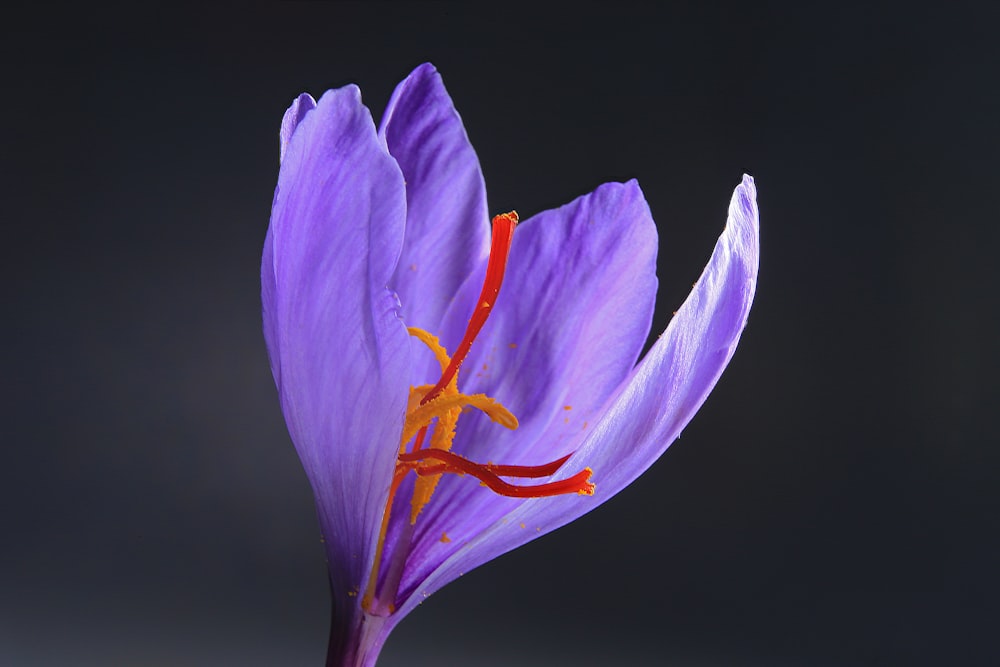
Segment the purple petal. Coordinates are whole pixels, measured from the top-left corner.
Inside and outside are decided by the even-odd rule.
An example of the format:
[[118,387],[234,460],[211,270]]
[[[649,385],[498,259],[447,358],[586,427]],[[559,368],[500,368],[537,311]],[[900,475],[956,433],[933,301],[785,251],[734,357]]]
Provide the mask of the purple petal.
[[394,469],[398,440],[407,402],[410,340],[396,312],[398,304],[387,286],[402,244],[405,216],[405,194],[402,174],[379,140],[368,110],[362,105],[358,88],[350,86],[324,94],[316,108],[303,116],[292,112],[302,108],[302,97],[286,116],[300,119],[286,144],[262,264],[262,294],[265,336],[286,422],[315,494],[329,559],[337,614],[356,615],[360,596],[348,597],[362,587],[371,565],[385,500]]
[[316,102],[308,93],[303,93],[295,99],[283,117],[279,134],[279,161],[283,160],[289,143],[296,128],[307,113],[316,107]]
[[594,469],[595,496],[567,496],[528,500],[465,543],[419,585],[399,613],[405,613],[426,596],[466,571],[571,521],[608,500],[647,469],[676,438],[706,398],[732,356],[746,322],[755,291],[759,251],[756,191],[752,178],[745,176],[730,204],[728,222],[711,259],[695,287],[661,337],[611,401],[610,406],[579,449],[555,477],[567,477],[587,465]]
[[[469,412],[460,419],[453,451],[476,461],[526,465],[545,464],[571,452],[600,418],[605,401],[630,374],[646,339],[655,303],[657,233],[641,190],[636,182],[606,184],[560,209],[544,212],[522,223],[516,231],[505,281],[495,309],[463,367],[458,386],[465,393],[485,393],[499,400],[517,416],[521,426],[515,431],[506,430],[479,413]],[[442,479],[435,495],[418,522],[406,585],[412,588],[469,539],[524,501],[497,497],[471,479],[449,475]],[[447,315],[451,331],[463,328],[471,313],[454,309]],[[482,273],[464,287],[463,303],[478,294]],[[452,542],[443,545],[440,533],[447,532]]]
[[[307,93],[302,93],[294,100],[283,116],[279,133],[279,162],[283,160],[289,143],[296,128],[308,112],[315,108],[317,102]],[[274,280],[273,263],[273,235],[269,226],[266,236],[262,257],[262,304],[264,313],[273,313],[275,309],[274,301],[276,288]],[[275,328],[277,324],[275,318],[265,315],[263,324],[266,341],[276,340],[277,336]],[[276,383],[280,375],[280,359],[272,355],[270,360]],[[276,186],[274,200],[271,205],[273,209],[277,199],[278,190]]]
[[408,325],[420,327],[436,334],[443,314],[463,281],[487,257],[489,244],[489,224],[484,183],[478,160],[440,76],[431,64],[423,64],[397,86],[384,114],[379,132],[402,170],[406,182],[407,215],[404,245],[397,271],[389,285],[398,293],[402,306],[402,316]]

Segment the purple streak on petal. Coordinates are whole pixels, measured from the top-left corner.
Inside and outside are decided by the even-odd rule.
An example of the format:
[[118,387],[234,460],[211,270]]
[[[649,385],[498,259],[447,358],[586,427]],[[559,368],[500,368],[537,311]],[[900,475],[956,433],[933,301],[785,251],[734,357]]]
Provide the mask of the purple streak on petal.
[[584,466],[592,466],[597,489],[594,497],[568,496],[528,500],[461,546],[418,586],[396,614],[405,614],[427,595],[471,569],[575,519],[611,498],[648,468],[676,438],[706,398],[732,356],[746,322],[755,291],[759,256],[758,210],[753,179],[746,175],[731,201],[727,225],[702,276],[659,340],[615,395],[606,412],[574,455],[554,478],[565,478]]
[[307,113],[316,107],[316,103],[312,96],[306,93],[303,93],[297,97],[286,111],[283,117],[279,134],[279,161],[283,160],[289,143],[296,128]]
[[[634,181],[625,184],[609,183],[559,209],[544,212],[522,223],[515,234],[505,281],[492,315],[472,349],[460,375],[459,386],[464,393],[485,393],[504,403],[521,421],[517,431],[505,430],[480,413],[470,412],[460,418],[453,451],[475,461],[538,466],[570,453],[597,422],[606,401],[631,372],[646,339],[655,305],[657,232],[639,185]],[[472,479],[446,475],[418,522],[411,559],[401,591],[413,591],[423,578],[476,534],[524,501],[497,497]],[[463,328],[470,314],[452,311],[448,315],[450,329]],[[473,283],[464,288],[478,294],[479,284]],[[452,541],[446,545],[439,540],[446,531]]]
[[[407,216],[404,246],[397,270],[390,284],[400,297],[403,318],[408,325],[421,327],[437,335],[442,316],[462,282],[487,257],[489,246],[489,224],[484,183],[478,160],[440,76],[431,64],[423,64],[398,85],[386,109],[379,132],[405,175],[407,199]],[[423,378],[424,382],[434,382],[437,378]]]
[[371,565],[407,403],[410,339],[396,312],[399,303],[386,287],[402,245],[405,215],[403,175],[376,135],[374,125],[356,87],[350,86],[326,93],[314,110],[302,117],[285,149],[262,263],[262,295],[265,336],[286,422],[315,494],[329,561],[336,627],[341,634],[330,639],[344,651],[353,651],[361,618],[359,604]]

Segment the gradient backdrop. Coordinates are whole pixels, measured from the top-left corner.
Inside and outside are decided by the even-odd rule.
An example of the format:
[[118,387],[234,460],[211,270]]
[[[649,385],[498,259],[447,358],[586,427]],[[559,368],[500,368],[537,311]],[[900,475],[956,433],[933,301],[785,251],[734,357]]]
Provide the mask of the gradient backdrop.
[[259,259],[278,167],[276,134],[283,111],[296,94],[357,82],[377,118],[396,82],[426,59],[438,65],[481,158],[493,212],[515,208],[525,216],[566,202],[607,180],[639,178],[661,234],[656,336],[700,272],[724,223],[728,199],[744,170],[757,178],[762,225],[759,295],[739,350],[719,386],[677,444],[634,486],[589,516],[451,584],[401,624],[379,666],[569,665],[782,666],[997,664],[1000,442],[996,426],[1000,119],[997,13],[968,7],[940,14],[913,4],[857,12],[821,6],[660,7],[617,3],[552,12],[501,3],[474,12],[459,5],[275,5],[177,11],[167,6],[6,16],[3,28],[3,398],[0,518],[0,665],[266,666],[323,664],[328,618],[325,570],[309,487],[284,429],[260,331]]

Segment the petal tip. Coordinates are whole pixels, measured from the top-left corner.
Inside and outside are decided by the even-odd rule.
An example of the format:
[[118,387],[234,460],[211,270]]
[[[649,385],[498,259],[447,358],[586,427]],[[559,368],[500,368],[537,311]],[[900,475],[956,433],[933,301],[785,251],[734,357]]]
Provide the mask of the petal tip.
[[754,178],[748,174],[744,174],[740,185],[736,189],[744,203],[743,209],[748,210],[756,208],[756,198],[757,192]]
[[744,239],[746,245],[757,246],[756,239],[758,235],[759,221],[759,214],[757,204],[757,192],[754,180],[752,176],[744,174],[741,184],[736,187],[730,205],[728,226],[733,225],[738,228],[740,237]]
[[600,184],[594,189],[593,194],[600,193],[604,195],[609,195],[613,193],[631,199],[636,198],[645,201],[644,193],[637,179],[633,178],[623,182],[615,181],[611,181]]
[[757,193],[753,177],[745,174],[740,185],[735,189],[730,204],[726,229],[720,241],[724,238],[734,258],[738,258],[745,265],[749,294],[746,305],[747,315],[753,298],[759,263],[760,244],[759,239],[759,215],[756,198]]
[[[379,125],[379,134],[384,137],[388,136],[389,128],[400,106],[409,106],[428,109],[433,105],[441,104],[449,108],[451,112],[457,119],[458,115],[454,109],[450,97],[446,91],[441,75],[433,64],[425,62],[415,68],[398,84],[391,97]],[[405,104],[400,101],[407,100]]]
[[644,194],[638,181],[635,177],[624,182],[623,185],[626,189],[626,190],[633,191],[644,198]]
[[316,107],[316,102],[310,94],[306,93],[302,93],[294,99],[292,103],[286,111],[282,119],[279,134],[279,161],[283,159],[289,143],[290,142],[295,130],[306,115]]
[[423,75],[425,76],[439,73],[437,69],[432,63],[428,62],[424,62],[419,65],[413,70],[409,76],[419,75]]
[[321,97],[317,106],[324,106],[335,103],[333,101],[342,96],[349,96],[354,101],[361,104],[361,89],[355,84],[351,83],[339,88],[327,90]]
[[441,75],[435,66],[431,62],[426,62],[419,65],[411,71],[409,75],[399,84],[398,88],[403,89],[415,86],[421,87],[426,86],[439,87],[443,89],[443,81]]

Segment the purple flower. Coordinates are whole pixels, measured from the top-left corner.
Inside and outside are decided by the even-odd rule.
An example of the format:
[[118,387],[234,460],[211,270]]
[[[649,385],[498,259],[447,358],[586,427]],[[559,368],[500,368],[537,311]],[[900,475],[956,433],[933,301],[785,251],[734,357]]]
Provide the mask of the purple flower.
[[263,323],[271,364],[288,429],[313,487],[327,555],[334,605],[328,665],[373,665],[390,630],[423,599],[461,574],[587,513],[628,485],[661,455],[702,404],[734,352],[754,297],[758,263],[758,218],[753,180],[746,175],[732,197],[727,225],[703,274],[659,340],[637,365],[650,326],[656,293],[657,232],[637,182],[609,183],[559,209],[539,213],[516,228],[516,213],[496,216],[491,239],[484,184],[476,156],[436,70],[425,63],[396,88],[377,130],[354,85],[327,92],[318,102],[302,94],[285,113],[280,132],[281,166],[262,261]]

